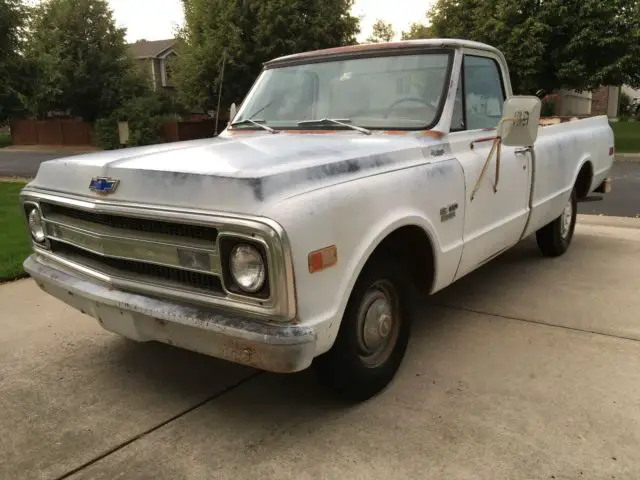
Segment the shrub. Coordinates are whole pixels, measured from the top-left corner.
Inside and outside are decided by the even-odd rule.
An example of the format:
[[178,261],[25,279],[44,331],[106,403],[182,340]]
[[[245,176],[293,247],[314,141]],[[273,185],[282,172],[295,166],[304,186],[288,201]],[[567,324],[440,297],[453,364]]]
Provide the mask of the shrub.
[[556,115],[556,107],[558,98],[558,94],[550,94],[545,96],[542,100],[541,115],[543,117],[548,117]]
[[11,145],[12,143],[12,138],[10,134],[8,133],[4,133],[0,130],[0,148],[3,148]]
[[106,150],[116,149],[120,147],[117,121],[116,117],[112,115],[111,117],[97,119],[94,125],[93,131],[94,137],[94,143],[99,147]]
[[627,114],[631,114],[631,97],[627,94],[623,92],[620,93],[619,106],[619,113],[621,116]]
[[135,98],[128,102],[124,106],[109,117],[100,119],[94,123],[94,133],[97,146],[106,149],[115,149],[120,147],[118,128],[118,121],[127,121],[129,125],[129,140],[127,146],[142,146],[156,144],[162,142],[160,129],[162,124],[180,118],[176,112],[181,110],[179,105],[175,104],[169,96],[163,93],[150,92],[149,94]]

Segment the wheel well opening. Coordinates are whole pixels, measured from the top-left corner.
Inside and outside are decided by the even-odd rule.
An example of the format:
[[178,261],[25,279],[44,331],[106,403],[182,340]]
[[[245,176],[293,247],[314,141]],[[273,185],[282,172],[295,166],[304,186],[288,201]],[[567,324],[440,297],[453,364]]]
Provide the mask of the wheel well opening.
[[418,291],[428,293],[431,291],[435,279],[434,256],[432,245],[428,236],[422,228],[417,226],[406,226],[398,229],[391,233],[381,242],[371,256],[384,255],[389,256],[402,264],[410,275],[413,283]]
[[588,196],[590,187],[593,179],[593,167],[591,162],[586,162],[582,167],[577,177],[575,186],[578,199],[584,198]]

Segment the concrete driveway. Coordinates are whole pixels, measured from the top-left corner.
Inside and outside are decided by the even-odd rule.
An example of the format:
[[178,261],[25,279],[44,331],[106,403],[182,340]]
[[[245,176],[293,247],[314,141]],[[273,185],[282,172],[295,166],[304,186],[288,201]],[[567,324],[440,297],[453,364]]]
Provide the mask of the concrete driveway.
[[266,374],[158,344],[135,344],[103,331],[91,320],[39,292],[30,279],[0,287],[0,426],[0,478],[15,479],[250,479],[636,479],[640,477],[640,294],[640,220],[582,217],[568,255],[554,260],[541,258],[531,239],[432,298],[420,308],[408,354],[398,377],[386,392],[366,403],[351,408],[338,404],[318,388],[309,372],[288,376]]

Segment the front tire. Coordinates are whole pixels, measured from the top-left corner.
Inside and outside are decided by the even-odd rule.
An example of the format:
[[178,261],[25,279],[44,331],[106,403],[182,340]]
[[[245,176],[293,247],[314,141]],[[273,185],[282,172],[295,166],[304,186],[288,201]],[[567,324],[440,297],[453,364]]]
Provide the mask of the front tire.
[[572,241],[574,233],[577,215],[577,195],[575,187],[571,193],[570,197],[560,216],[550,223],[536,232],[536,238],[538,246],[542,253],[548,257],[557,257],[563,255],[568,249]]
[[410,334],[410,297],[411,285],[408,280],[409,276],[399,264],[385,257],[374,257],[365,267],[354,287],[347,305],[335,343],[330,351],[316,359],[313,365],[321,382],[339,397],[346,400],[358,402],[367,400],[382,391],[393,379],[405,354]]

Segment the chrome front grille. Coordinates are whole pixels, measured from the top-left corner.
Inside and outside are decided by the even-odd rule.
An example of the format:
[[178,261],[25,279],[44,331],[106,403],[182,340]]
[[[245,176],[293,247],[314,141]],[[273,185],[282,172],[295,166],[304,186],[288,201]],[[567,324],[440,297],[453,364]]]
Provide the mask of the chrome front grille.
[[160,282],[164,285],[176,288],[187,287],[194,290],[199,290],[205,293],[221,295],[223,290],[220,277],[214,275],[168,267],[164,266],[109,257],[102,257],[85,250],[51,239],[51,248],[52,252],[63,257],[93,268],[99,269],[105,273],[113,275],[125,275],[130,279],[152,284]]
[[[107,199],[55,194],[28,187],[20,195],[26,216],[33,207],[41,211],[46,238],[43,242],[32,239],[36,259],[51,267],[109,285],[113,288],[156,297],[228,309],[236,313],[270,321],[292,321],[297,314],[291,247],[285,232],[278,223],[268,218],[198,209],[111,201]],[[230,241],[258,243],[267,262],[267,281],[266,294],[247,294],[234,290],[228,268],[221,258],[223,248]]]
[[71,220],[76,220],[84,222],[89,222],[119,230],[127,230],[151,233],[169,236],[205,240],[209,242],[215,242],[218,234],[218,230],[212,227],[174,223],[161,221],[90,212],[48,203],[43,203],[41,207],[44,217],[65,217]]
[[221,280],[222,269],[216,242],[219,230],[214,227],[165,221],[88,211],[55,204],[42,202],[40,206],[45,224],[45,229],[52,253],[61,258],[84,266],[111,277],[117,277],[132,281],[221,296],[225,296]]

